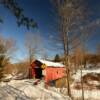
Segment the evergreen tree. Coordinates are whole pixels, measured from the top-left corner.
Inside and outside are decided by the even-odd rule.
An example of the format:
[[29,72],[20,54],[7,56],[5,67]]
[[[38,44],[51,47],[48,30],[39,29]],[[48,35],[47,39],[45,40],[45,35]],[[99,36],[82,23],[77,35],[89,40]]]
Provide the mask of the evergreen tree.
[[54,60],[54,62],[60,62],[60,56],[57,54],[56,53]]

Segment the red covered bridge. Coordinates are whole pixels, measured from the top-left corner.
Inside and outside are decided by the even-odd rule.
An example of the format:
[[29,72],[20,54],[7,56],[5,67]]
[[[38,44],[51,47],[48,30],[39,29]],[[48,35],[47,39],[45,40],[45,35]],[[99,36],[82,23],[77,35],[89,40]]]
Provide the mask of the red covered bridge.
[[31,65],[32,67],[32,75],[33,77],[41,79],[43,75],[44,77],[44,78],[46,82],[51,82],[49,81],[55,80],[61,78],[65,76],[65,68],[63,64],[59,63],[52,62],[43,60],[37,60],[33,61]]

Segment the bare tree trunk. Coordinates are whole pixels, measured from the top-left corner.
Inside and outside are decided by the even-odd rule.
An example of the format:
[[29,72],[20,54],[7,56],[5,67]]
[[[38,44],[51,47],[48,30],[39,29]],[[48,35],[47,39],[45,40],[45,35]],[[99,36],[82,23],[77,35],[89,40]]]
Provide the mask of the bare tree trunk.
[[[68,94],[71,97],[71,90],[70,90],[70,69],[69,69],[69,43],[68,43],[68,31],[67,34],[65,32],[63,33],[64,36],[63,37],[64,38],[64,41],[63,42],[65,43],[63,44],[64,45],[64,57],[65,59],[64,60],[65,60],[65,67],[66,67],[66,76],[67,76],[67,92],[68,92]],[[67,36],[66,36],[67,35]]]
[[82,100],[84,100],[84,88],[82,75],[82,64],[81,66],[81,81],[82,93]]
[[[84,64],[85,52],[85,46],[84,41],[86,40],[82,39],[81,38],[82,49],[81,62],[81,81],[82,93],[82,100],[84,100],[84,84],[83,86],[84,82],[83,84],[82,71],[82,65]],[[82,33],[82,37],[83,39],[83,35]]]
[[29,71],[28,78],[31,79],[31,68],[29,66]]
[[31,66],[32,60],[32,56],[31,47],[29,47],[29,79],[33,78],[32,77],[32,70]]

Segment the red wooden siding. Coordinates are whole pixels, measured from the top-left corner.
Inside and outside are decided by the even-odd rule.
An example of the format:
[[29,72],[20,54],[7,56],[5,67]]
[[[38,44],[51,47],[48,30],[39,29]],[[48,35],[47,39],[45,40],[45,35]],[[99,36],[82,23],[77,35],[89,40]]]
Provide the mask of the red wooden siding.
[[46,68],[45,71],[46,71],[45,80],[47,82],[58,79],[64,77],[65,73],[64,75],[65,68],[60,67],[62,68],[58,67],[54,68],[56,67],[50,67],[50,66]]

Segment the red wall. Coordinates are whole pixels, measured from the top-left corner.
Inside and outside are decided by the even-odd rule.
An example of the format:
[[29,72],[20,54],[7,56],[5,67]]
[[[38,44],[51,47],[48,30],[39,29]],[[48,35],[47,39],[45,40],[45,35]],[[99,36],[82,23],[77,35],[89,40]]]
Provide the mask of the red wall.
[[47,82],[61,78],[65,75],[64,72],[65,72],[65,68],[59,67],[54,68],[56,67],[48,67],[44,70],[46,71],[45,81]]

